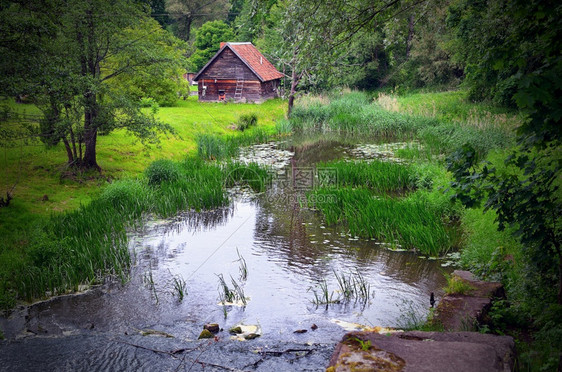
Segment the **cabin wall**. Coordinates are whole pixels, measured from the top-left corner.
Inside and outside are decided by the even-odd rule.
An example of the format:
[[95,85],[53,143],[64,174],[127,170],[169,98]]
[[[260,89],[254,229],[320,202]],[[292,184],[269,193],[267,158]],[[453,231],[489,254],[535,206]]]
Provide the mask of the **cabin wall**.
[[[225,95],[225,100],[234,100],[237,81],[235,80],[216,80],[212,79],[207,80],[203,79],[199,79],[198,84],[198,90],[199,100],[202,101],[214,102],[219,101],[219,91],[224,91]],[[242,93],[242,99],[255,102],[264,100],[262,93],[262,85],[259,81],[255,80],[253,81],[244,81]],[[206,89],[202,89],[205,85]]]
[[230,49],[226,48],[207,68],[204,73],[199,76],[199,80],[206,79],[229,79],[252,80],[257,80],[256,76]]
[[278,97],[279,80],[272,80],[261,83],[260,92],[260,94],[263,100],[265,100]]

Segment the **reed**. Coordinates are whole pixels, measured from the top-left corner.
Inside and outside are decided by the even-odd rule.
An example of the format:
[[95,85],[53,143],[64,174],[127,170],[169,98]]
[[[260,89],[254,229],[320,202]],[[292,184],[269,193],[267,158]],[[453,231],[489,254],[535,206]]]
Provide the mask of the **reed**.
[[237,156],[239,153],[240,147],[247,146],[258,143],[265,143],[273,137],[269,133],[259,127],[255,127],[238,135],[230,135],[222,136],[207,134],[201,134],[196,137],[197,149],[197,155],[200,159],[207,160],[221,160]]
[[184,298],[187,294],[187,288],[186,290],[187,285],[186,282],[181,275],[177,275],[172,277],[172,295],[177,297],[179,302],[182,302]]
[[332,161],[334,162],[318,163],[317,168],[328,169],[336,173],[336,183],[328,186],[343,187],[366,187],[378,193],[395,192],[405,191],[414,189],[417,181],[417,175],[415,171],[411,166],[385,161],[358,162],[340,161]]
[[315,202],[314,206],[321,211],[327,223],[332,224],[341,223],[348,227],[351,234],[365,238],[372,238],[384,242],[396,242],[404,249],[421,251],[423,254],[434,255],[445,253],[452,247],[452,240],[444,223],[447,211],[440,205],[432,204],[425,194],[416,194],[407,198],[397,199],[384,196],[380,197],[373,195],[371,191],[363,188],[359,189],[344,188],[338,189],[323,188],[309,192],[310,200]]
[[237,251],[239,265],[240,279],[242,281],[246,281],[246,280],[248,276],[248,270],[246,261],[243,256],[239,253],[238,248]]
[[317,305],[346,304],[351,302],[360,303],[363,307],[369,301],[372,292],[370,285],[366,279],[359,272],[349,273],[339,273],[335,270],[333,271],[338,287],[336,290],[330,290],[326,279],[321,280],[314,289],[312,286],[309,290],[311,290],[314,296],[313,303]]

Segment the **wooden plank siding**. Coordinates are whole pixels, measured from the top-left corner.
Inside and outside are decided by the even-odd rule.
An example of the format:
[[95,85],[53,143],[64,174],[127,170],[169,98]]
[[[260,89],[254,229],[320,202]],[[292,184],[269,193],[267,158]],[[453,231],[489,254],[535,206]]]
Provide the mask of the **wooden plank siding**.
[[[225,100],[234,100],[237,80],[218,80],[211,79],[207,80],[199,78],[198,85],[199,101],[207,101],[214,102],[219,100],[219,91],[225,91]],[[245,81],[242,92],[242,98],[244,98],[248,101],[254,101],[258,102],[264,100],[265,97],[262,96],[262,84],[256,80],[254,81]],[[206,86],[205,92],[203,96],[203,86]]]
[[[220,101],[219,92],[223,92],[225,101],[232,100],[254,102],[262,102],[268,99],[277,97],[280,83],[280,79],[269,80],[262,82],[260,77],[246,65],[247,64],[228,47],[214,57],[206,67],[197,75],[198,95],[200,101],[213,102]],[[235,97],[236,89],[238,84],[243,84],[241,94]]]
[[258,77],[253,72],[229,49],[225,49],[213,62],[199,78],[199,80],[204,79],[233,79],[254,80],[259,81]]

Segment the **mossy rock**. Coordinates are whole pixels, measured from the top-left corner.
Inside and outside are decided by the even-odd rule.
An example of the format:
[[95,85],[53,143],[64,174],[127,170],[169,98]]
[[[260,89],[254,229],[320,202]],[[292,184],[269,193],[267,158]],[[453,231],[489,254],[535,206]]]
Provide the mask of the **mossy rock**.
[[239,334],[243,333],[243,332],[240,326],[237,326],[230,328],[229,333],[234,334]]
[[207,339],[212,338],[215,336],[209,330],[205,329],[204,329],[199,336],[198,339]]

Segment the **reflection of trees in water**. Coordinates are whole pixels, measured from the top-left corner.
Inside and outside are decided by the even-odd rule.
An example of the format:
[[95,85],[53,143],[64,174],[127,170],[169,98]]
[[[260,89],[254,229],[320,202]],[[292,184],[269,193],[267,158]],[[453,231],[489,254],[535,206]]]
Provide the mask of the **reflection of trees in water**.
[[[300,275],[304,274],[314,279],[319,279],[333,276],[333,270],[346,272],[356,270],[366,273],[370,271],[384,272],[385,276],[418,288],[427,288],[434,290],[443,285],[443,274],[438,261],[431,261],[418,258],[418,254],[410,252],[392,252],[378,245],[375,241],[355,240],[350,241],[347,236],[338,235],[344,230],[330,228],[322,229],[323,222],[320,216],[313,211],[301,208],[294,198],[278,198],[274,201],[263,200],[257,210],[255,238],[264,253],[279,262],[286,262],[286,268]],[[328,244],[323,243],[324,239],[331,240]],[[322,235],[326,232],[331,232],[331,235]],[[318,241],[314,245],[311,241]]]
[[187,211],[180,214],[170,223],[162,226],[163,230],[160,231],[163,233],[179,233],[187,229],[188,230],[194,232],[209,230],[221,225],[225,225],[229,218],[233,216],[234,212],[233,206],[227,206],[229,207],[220,208],[208,211]]

